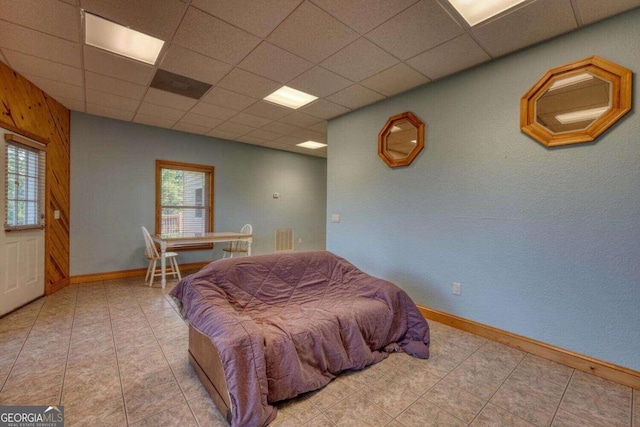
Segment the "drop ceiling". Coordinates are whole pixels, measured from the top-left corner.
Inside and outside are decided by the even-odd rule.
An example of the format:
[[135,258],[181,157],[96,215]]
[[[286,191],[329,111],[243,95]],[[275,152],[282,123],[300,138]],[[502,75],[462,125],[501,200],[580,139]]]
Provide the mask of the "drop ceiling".
[[[71,110],[271,148],[324,157],[331,144],[326,135],[327,121],[356,109],[630,9],[640,5],[640,0],[529,0],[472,28],[446,0],[161,0],[0,0],[0,59]],[[155,67],[83,44],[82,9],[166,41]],[[149,87],[158,69],[210,84],[212,88],[198,100]],[[318,100],[297,110],[280,107],[261,99],[284,85],[318,96]],[[330,144],[328,148],[309,150],[295,145],[310,140]]]

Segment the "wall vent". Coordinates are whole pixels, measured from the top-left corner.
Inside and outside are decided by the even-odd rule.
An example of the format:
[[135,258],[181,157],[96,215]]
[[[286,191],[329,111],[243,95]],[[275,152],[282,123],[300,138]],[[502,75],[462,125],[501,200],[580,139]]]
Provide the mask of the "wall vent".
[[275,252],[292,252],[294,244],[294,230],[290,228],[283,229],[275,229]]

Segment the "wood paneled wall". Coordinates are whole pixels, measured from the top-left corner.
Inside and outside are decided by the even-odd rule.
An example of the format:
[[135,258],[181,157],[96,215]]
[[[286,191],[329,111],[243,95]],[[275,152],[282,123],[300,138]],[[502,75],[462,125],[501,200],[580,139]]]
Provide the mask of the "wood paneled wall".
[[[48,295],[69,284],[70,176],[70,111],[5,64],[0,61],[0,126],[43,143],[47,146],[45,254],[45,293]],[[54,210],[60,210],[60,219],[54,219]]]

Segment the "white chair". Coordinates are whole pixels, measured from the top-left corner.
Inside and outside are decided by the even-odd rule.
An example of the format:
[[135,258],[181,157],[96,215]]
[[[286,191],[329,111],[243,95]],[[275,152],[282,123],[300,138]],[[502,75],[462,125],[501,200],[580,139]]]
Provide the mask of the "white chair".
[[[223,258],[233,258],[234,254],[248,253],[248,242],[244,241],[234,241],[230,243],[228,248],[224,248]],[[252,234],[252,225],[246,224],[240,229],[240,234]]]
[[[142,226],[142,229],[145,241],[145,254],[149,262],[145,282],[149,279],[149,286],[152,286],[154,277],[161,276],[161,266],[156,267],[157,261],[161,260],[161,257],[146,227]],[[176,258],[179,254],[175,252],[165,252],[166,263],[166,275],[170,274],[179,279],[181,279],[181,277]]]

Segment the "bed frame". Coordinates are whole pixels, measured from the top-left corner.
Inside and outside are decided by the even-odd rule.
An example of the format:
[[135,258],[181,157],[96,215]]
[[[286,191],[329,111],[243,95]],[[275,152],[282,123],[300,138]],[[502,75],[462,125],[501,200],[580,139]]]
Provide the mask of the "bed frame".
[[202,383],[220,412],[226,419],[230,425],[232,421],[231,403],[222,365],[219,353],[209,337],[199,332],[191,325],[189,325],[189,360]]

